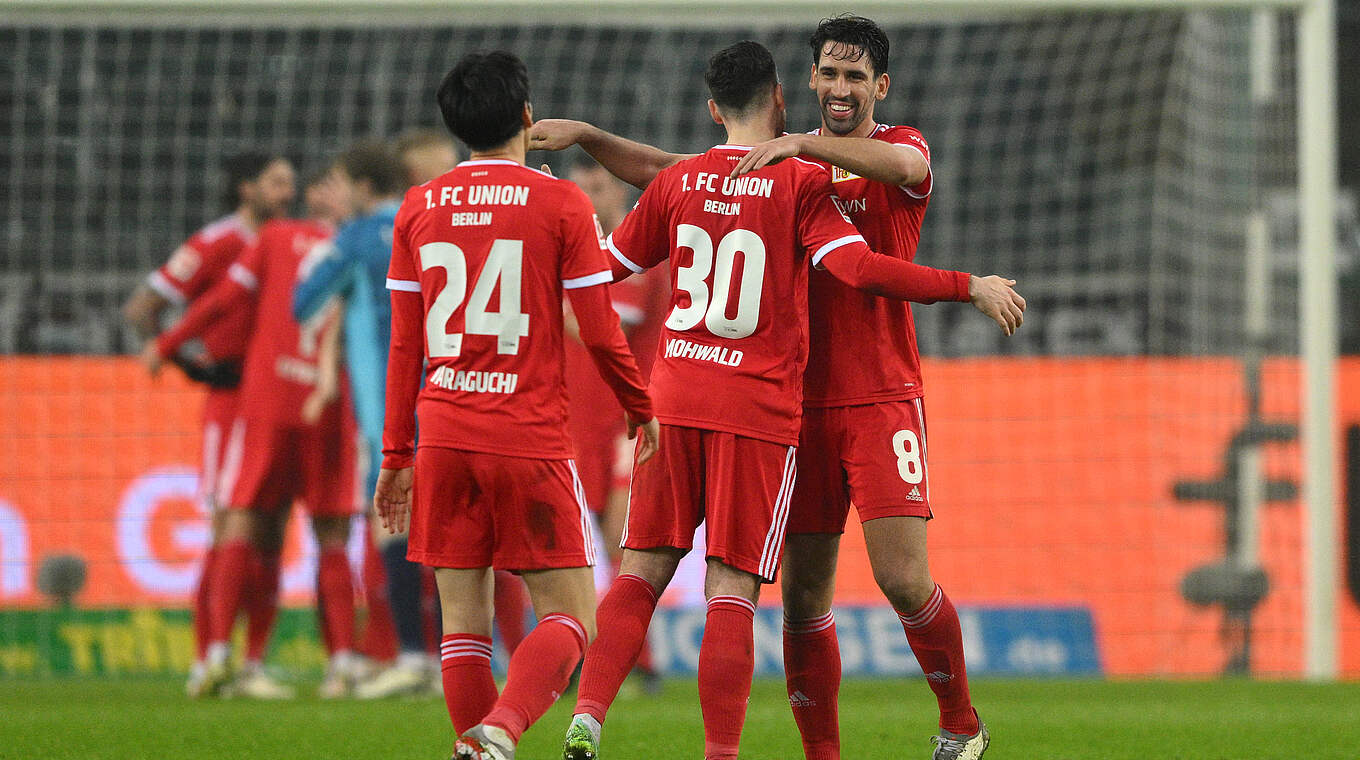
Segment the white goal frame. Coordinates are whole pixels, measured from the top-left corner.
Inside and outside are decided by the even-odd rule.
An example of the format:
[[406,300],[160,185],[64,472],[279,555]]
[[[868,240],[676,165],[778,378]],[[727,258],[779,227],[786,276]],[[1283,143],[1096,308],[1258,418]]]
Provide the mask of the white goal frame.
[[[1338,350],[1337,276],[1334,225],[1337,190],[1337,99],[1336,12],[1334,0],[913,0],[858,0],[853,10],[887,23],[958,17],[981,18],[1060,10],[1244,9],[1293,12],[1297,19],[1297,61],[1300,353],[1303,367],[1301,432],[1305,529],[1302,561],[1305,575],[1304,676],[1315,681],[1337,678],[1337,603],[1339,574],[1337,405],[1335,384]],[[147,28],[213,21],[237,24],[296,24],[415,25],[449,17],[454,12],[475,14],[478,23],[604,23],[639,26],[810,25],[842,7],[824,0],[653,0],[649,2],[606,0],[292,0],[9,0],[4,23],[106,24],[117,19]]]

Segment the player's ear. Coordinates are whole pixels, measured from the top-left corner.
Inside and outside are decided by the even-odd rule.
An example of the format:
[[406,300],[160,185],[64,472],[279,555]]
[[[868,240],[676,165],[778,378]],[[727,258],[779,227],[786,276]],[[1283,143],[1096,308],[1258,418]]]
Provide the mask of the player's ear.
[[523,108],[522,117],[522,124],[526,130],[532,127],[533,123],[532,110],[532,104],[526,101]]
[[721,125],[724,123],[722,116],[714,100],[710,99],[708,101],[708,105],[711,117],[716,124]]
[[890,77],[886,72],[878,76],[875,91],[875,100],[882,100],[886,98],[890,84]]
[[811,70],[808,86],[810,90],[816,90],[818,67],[814,64]]
[[781,83],[776,82],[773,92],[773,102],[776,109],[780,111],[784,111],[786,106]]

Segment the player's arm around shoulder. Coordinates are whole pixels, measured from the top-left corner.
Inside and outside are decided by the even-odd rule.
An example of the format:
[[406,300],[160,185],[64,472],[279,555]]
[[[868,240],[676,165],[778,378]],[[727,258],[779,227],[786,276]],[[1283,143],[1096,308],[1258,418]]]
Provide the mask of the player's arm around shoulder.
[[868,138],[838,137],[807,134],[788,134],[757,145],[741,159],[733,170],[732,177],[747,173],[784,159],[799,156],[821,160],[864,178],[901,187],[915,187],[929,177],[930,168],[926,153],[908,143],[897,143]]
[[640,189],[647,187],[660,171],[692,156],[672,153],[610,133],[586,122],[563,119],[544,119],[534,123],[529,132],[529,150],[559,151],[578,144],[614,176]]

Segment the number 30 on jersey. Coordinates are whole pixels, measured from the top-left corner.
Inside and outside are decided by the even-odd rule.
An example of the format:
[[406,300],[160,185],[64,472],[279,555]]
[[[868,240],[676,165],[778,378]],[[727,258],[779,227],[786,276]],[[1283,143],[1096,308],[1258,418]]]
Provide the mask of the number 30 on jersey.
[[[459,246],[446,242],[427,243],[419,248],[422,270],[440,267],[446,271],[446,284],[431,304],[426,319],[426,337],[430,358],[460,356],[464,333],[449,333],[446,328],[450,319],[467,298],[463,313],[465,334],[495,336],[497,340],[497,354],[518,355],[521,337],[529,335],[529,315],[521,311],[523,241],[497,239],[492,245],[469,298],[467,294],[468,273],[466,256]],[[491,297],[498,284],[500,293],[499,311],[488,311]]]
[[[687,307],[675,307],[665,323],[668,328],[677,331],[688,331],[703,322],[711,334],[721,338],[742,339],[754,333],[759,322],[766,256],[766,249],[762,239],[754,232],[743,229],[735,229],[726,234],[717,245],[716,254],[711,236],[700,227],[681,223],[676,230],[676,247],[689,249],[692,253],[691,264],[676,269],[676,287],[689,295],[690,303]],[[734,317],[727,316],[734,274],[735,260],[738,253],[743,254],[740,288],[736,295],[736,313]],[[708,281],[711,273],[713,285],[711,295]]]

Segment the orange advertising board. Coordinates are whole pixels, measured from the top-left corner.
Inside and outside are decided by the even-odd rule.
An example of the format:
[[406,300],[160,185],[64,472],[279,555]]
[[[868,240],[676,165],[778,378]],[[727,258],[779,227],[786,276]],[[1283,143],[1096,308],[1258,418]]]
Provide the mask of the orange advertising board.
[[[1246,409],[1239,362],[1231,359],[990,358],[926,361],[929,481],[936,518],[931,527],[932,572],[958,604],[1077,604],[1092,610],[1103,669],[1112,674],[1213,674],[1222,668],[1228,648],[1221,636],[1221,610],[1193,607],[1180,596],[1180,580],[1193,568],[1222,558],[1225,544],[1223,510],[1217,504],[1176,501],[1174,483],[1219,477],[1228,440],[1241,427]],[[0,607],[40,605],[35,569],[43,556],[76,553],[88,562],[89,582],[78,602],[84,606],[184,606],[208,533],[195,493],[200,391],[170,371],[154,381],[131,358],[6,358],[0,366]],[[1302,510],[1292,502],[1266,506],[1262,513],[1260,558],[1270,577],[1270,591],[1254,617],[1253,666],[1256,671],[1298,675],[1302,666]],[[853,516],[842,547],[838,591],[842,603],[881,603]],[[1295,360],[1277,359],[1265,367],[1263,404],[1266,418],[1294,422],[1299,410],[1299,369]],[[1346,594],[1338,594],[1342,667],[1347,676],[1360,676],[1360,610]],[[286,563],[285,592],[295,603],[308,599],[312,583],[300,532],[294,531]],[[1337,385],[1343,424],[1360,424],[1360,359],[1347,359]],[[1272,478],[1298,480],[1299,445],[1288,443],[1268,447],[1265,467]],[[777,603],[777,589],[768,590],[765,603]]]

